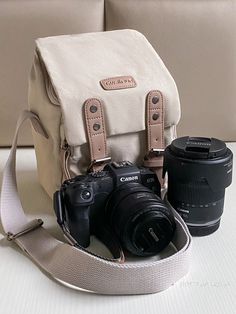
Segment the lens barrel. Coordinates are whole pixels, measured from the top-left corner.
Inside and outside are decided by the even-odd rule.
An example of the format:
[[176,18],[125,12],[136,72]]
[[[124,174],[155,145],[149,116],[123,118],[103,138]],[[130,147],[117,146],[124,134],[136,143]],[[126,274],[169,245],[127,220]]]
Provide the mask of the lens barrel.
[[164,155],[164,165],[163,174],[168,173],[168,199],[171,204],[178,212],[186,222],[192,235],[203,236],[211,233],[218,229],[224,205],[225,188],[231,184],[232,180],[232,167],[233,155],[230,149],[226,147],[225,143],[215,138],[191,137],[182,137],[174,140],[166,149]]
[[149,189],[138,183],[128,183],[119,186],[111,195],[106,207],[106,215],[113,230],[120,240],[124,248],[128,251],[138,256],[151,256],[156,254],[169,244],[173,236],[175,229],[175,222],[172,211],[164,204],[162,200]]

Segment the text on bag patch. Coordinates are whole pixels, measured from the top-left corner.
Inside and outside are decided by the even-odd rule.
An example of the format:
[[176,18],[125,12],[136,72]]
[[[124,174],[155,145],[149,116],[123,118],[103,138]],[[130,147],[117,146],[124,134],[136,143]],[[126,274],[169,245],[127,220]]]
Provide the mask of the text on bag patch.
[[122,89],[133,88],[137,86],[136,82],[132,76],[117,76],[119,77],[114,77],[101,80],[100,83],[104,90],[113,90]]

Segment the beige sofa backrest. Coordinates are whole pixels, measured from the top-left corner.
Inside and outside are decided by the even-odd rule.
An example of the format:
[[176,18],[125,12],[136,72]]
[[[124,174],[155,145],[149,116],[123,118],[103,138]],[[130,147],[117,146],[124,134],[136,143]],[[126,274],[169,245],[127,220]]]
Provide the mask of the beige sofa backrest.
[[107,0],[106,5],[106,29],[127,28],[135,28],[144,34],[156,49],[172,74],[177,84],[179,90],[182,109],[182,117],[178,131],[178,135],[197,135],[218,137],[224,140],[236,141],[236,1],[220,0],[190,0],[186,1],[178,0],[152,0],[145,1],[133,0]]
[[[235,86],[236,76],[236,3],[232,1],[209,1],[193,0],[185,1],[177,0],[173,1],[169,0],[162,1],[152,0],[102,0],[52,1],[44,2],[35,0],[29,1],[0,1],[0,67],[1,71],[0,86],[0,146],[9,146],[11,142],[17,116],[22,109],[27,107],[27,83],[34,47],[34,40],[39,37],[63,34],[130,28],[137,29],[146,35],[158,52],[171,72],[176,81],[179,90],[182,108],[182,117],[177,134],[201,135],[218,137],[225,140],[236,141],[236,90]],[[21,145],[32,145],[31,132],[29,128],[25,128],[24,133],[20,140]]]
[[[49,1],[29,0],[13,1],[0,1],[0,102],[0,146],[4,146],[11,145],[17,117],[23,108],[27,108],[28,82],[29,73],[33,60],[33,55],[35,48],[35,39],[39,37],[45,37],[55,35],[97,31],[104,31],[104,4],[103,0],[93,0],[63,1],[59,0]],[[19,141],[21,145],[32,145],[33,142],[29,125],[23,131]]]

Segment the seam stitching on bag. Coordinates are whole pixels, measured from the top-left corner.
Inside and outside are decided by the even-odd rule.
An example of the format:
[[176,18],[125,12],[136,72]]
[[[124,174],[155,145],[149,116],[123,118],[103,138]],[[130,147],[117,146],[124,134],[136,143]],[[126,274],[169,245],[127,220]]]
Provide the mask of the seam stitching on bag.
[[104,118],[103,118],[104,116],[103,107],[101,103],[100,102],[101,111],[101,115],[102,125],[103,133],[104,149],[105,156],[107,155],[107,151],[106,138],[105,127]]
[[[161,146],[164,146],[164,123],[163,125],[164,117],[163,98],[163,94],[158,90],[152,90],[154,91],[150,91],[148,95],[148,101],[147,99],[148,104],[148,108],[147,112],[148,116],[148,137],[148,149],[151,149],[151,134],[152,136],[151,126],[155,126],[156,125],[161,124],[161,142]],[[158,93],[160,94],[161,102],[161,107],[159,108],[151,108],[151,100],[154,93]],[[152,124],[151,121],[150,112],[153,111],[158,111],[156,110],[160,110],[161,118],[159,123]]]
[[[88,115],[88,106],[90,102],[90,101],[87,100],[85,103],[85,107],[86,123],[89,135],[88,133],[88,136],[91,137],[90,123],[89,124]],[[90,152],[91,156],[91,160],[94,160],[93,146],[90,142],[89,140]]]

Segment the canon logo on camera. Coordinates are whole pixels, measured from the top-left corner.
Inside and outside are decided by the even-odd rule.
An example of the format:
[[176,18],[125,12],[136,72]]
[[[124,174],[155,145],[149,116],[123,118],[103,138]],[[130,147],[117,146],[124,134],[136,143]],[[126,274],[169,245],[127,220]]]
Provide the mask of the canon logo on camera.
[[128,177],[121,177],[120,180],[122,182],[127,182],[131,181],[138,180],[138,176],[132,176]]

